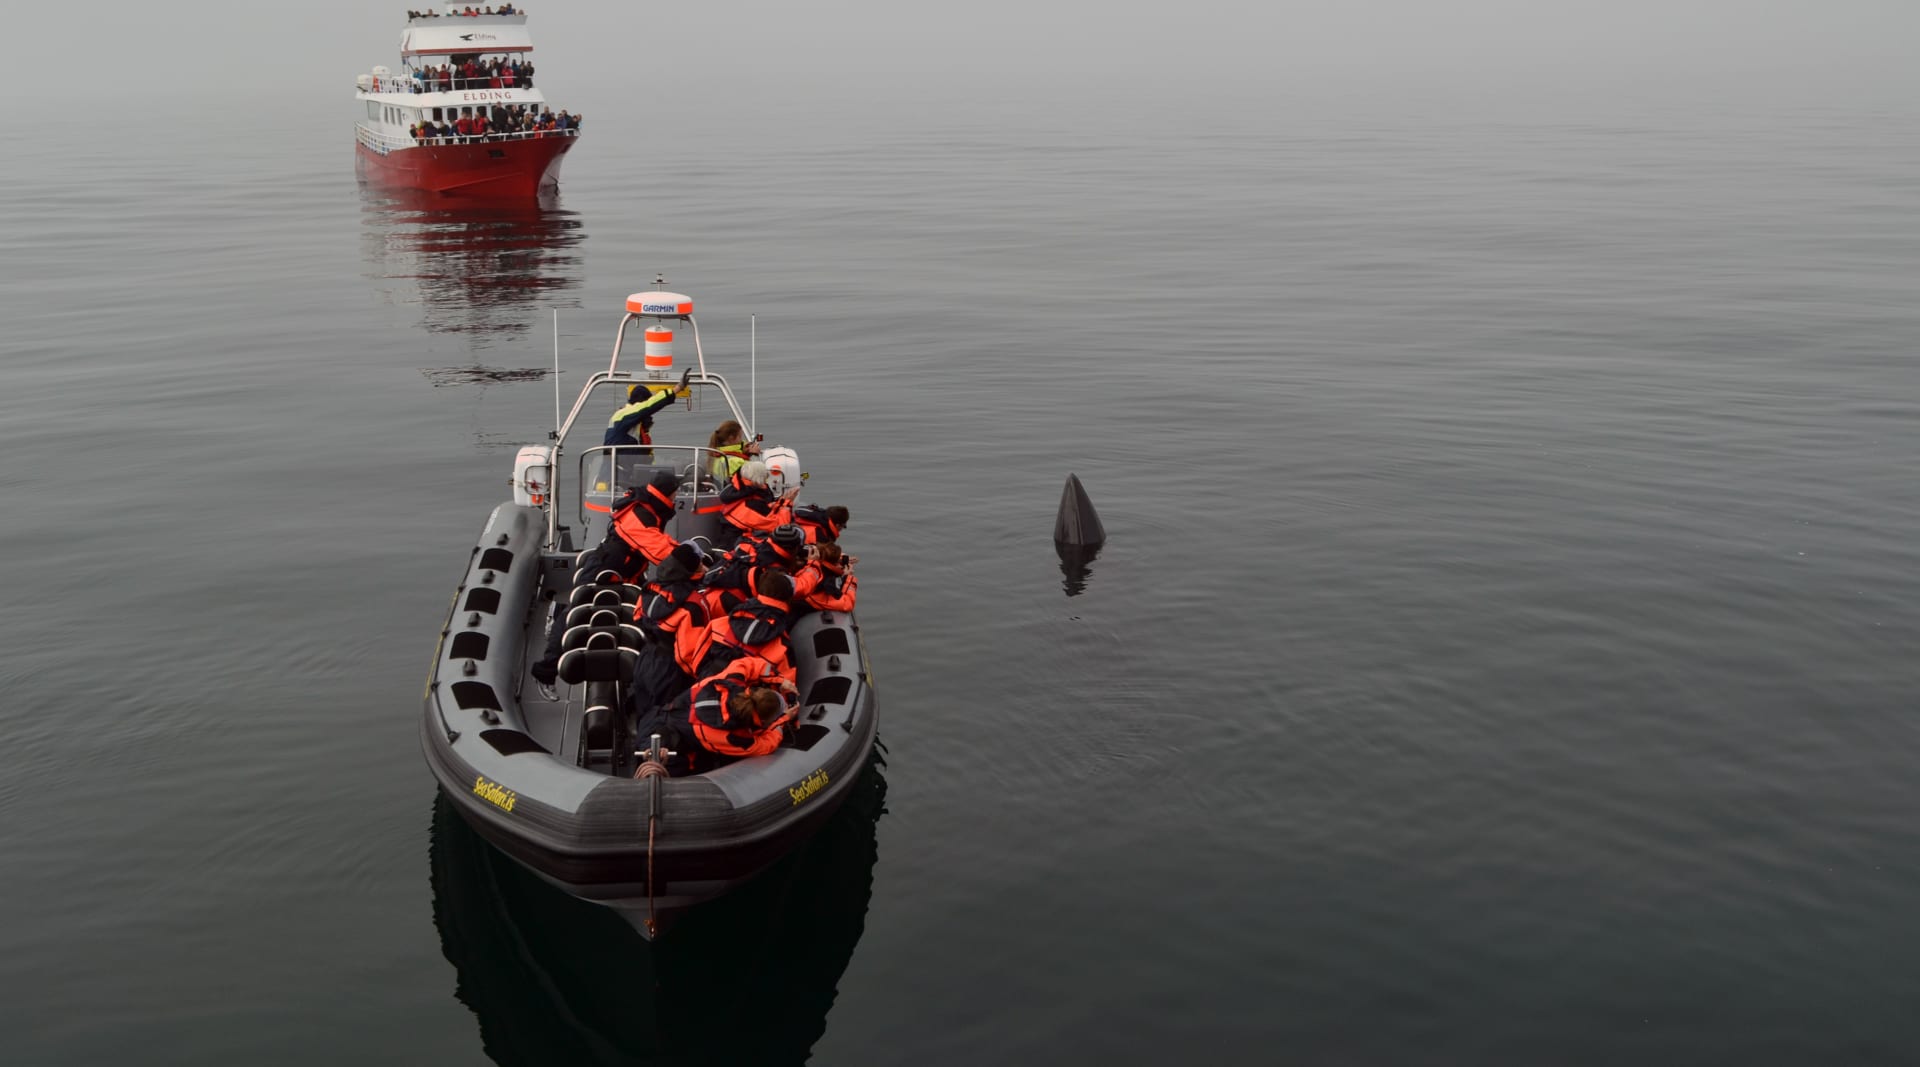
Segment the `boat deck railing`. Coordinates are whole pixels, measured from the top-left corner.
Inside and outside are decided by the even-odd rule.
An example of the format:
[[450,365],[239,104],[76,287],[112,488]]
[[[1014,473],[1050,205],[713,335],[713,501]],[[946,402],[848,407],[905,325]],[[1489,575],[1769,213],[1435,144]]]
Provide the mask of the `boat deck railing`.
[[432,137],[415,140],[410,134],[394,135],[372,129],[362,123],[356,125],[356,139],[371,150],[383,155],[398,149],[442,145],[503,142],[549,138],[576,137],[579,130],[514,131],[467,137]]
[[[497,13],[468,16],[451,12],[431,15],[420,13],[407,20],[409,26],[423,26],[456,25],[462,27],[473,25],[481,26],[492,25],[524,25],[527,20],[527,12],[517,10],[514,14],[502,15]],[[481,8],[487,5],[474,5]]]
[[[537,88],[532,82],[510,86],[492,86],[486,79],[458,77],[453,80],[455,84],[447,88],[412,77],[410,72],[399,74],[367,75],[371,83],[365,91],[377,93],[409,95],[424,95],[490,91],[533,90]],[[471,84],[476,81],[482,84]]]
[[[671,385],[671,379],[654,380],[618,370],[618,356],[628,323],[643,317],[630,311],[622,320],[610,369],[592,374],[552,436],[555,452],[547,514],[548,528],[547,547],[557,546],[564,499],[571,493],[581,521],[586,523],[588,511],[606,515],[608,507],[642,477],[622,476],[616,461],[608,477],[601,477],[598,469],[589,474],[585,456],[621,452],[636,457],[627,467],[662,466],[658,459],[642,464],[637,453],[649,451],[671,455],[675,469],[688,481],[687,463],[692,462],[693,511],[717,492],[704,487],[711,465],[716,453],[705,444],[665,444],[612,446],[596,445],[582,448],[574,470],[575,484],[567,487],[562,456],[575,454],[565,444],[582,414],[595,397],[618,400],[612,407],[622,406],[627,391],[637,384]],[[689,388],[714,390],[731,419],[742,426],[745,439],[755,439],[751,416],[742,410],[724,376],[704,370],[704,355],[700,353],[697,325],[690,314],[683,317],[693,328],[699,368],[689,378]],[[621,398],[607,397],[607,390],[619,390]]]
[[[620,499],[633,485],[646,483],[655,467],[671,467],[679,474],[683,485],[693,491],[689,511],[699,511],[703,495],[712,503],[718,492],[718,480],[712,476],[711,463],[720,455],[706,445],[655,444],[596,446],[581,451],[576,458],[576,483],[581,489],[576,507],[577,518],[584,525],[589,521],[590,513],[609,514],[613,501]],[[637,468],[646,474],[632,474]]]

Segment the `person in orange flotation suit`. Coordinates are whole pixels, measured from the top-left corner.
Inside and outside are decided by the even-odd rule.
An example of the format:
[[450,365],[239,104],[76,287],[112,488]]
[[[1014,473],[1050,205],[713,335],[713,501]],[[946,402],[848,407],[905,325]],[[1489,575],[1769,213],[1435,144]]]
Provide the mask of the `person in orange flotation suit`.
[[857,557],[845,554],[838,544],[830,542],[816,546],[814,559],[798,574],[793,577],[797,605],[809,609],[823,611],[850,611],[854,609],[857,593],[857,578],[852,570]]
[[695,684],[690,692],[687,722],[693,745],[690,751],[683,751],[689,773],[699,773],[740,759],[774,752],[783,739],[792,713],[786,695],[793,692],[791,684],[779,676],[771,663],[751,656],[742,656]]
[[705,559],[696,543],[681,543],[647,573],[640,598],[635,607],[634,619],[652,640],[660,624],[693,603],[701,592],[701,580],[706,572]]
[[757,574],[771,568],[791,575],[797,575],[809,560],[805,535],[797,525],[783,524],[767,534],[753,533],[745,536],[704,576],[703,587],[718,591],[722,607],[729,611],[741,601],[757,595]]
[[755,656],[773,663],[781,675],[791,681],[797,681],[797,671],[791,660],[788,634],[793,618],[794,585],[788,575],[778,570],[766,570],[756,573],[754,597],[738,602],[723,616],[716,617],[708,625],[703,640],[697,637],[690,640],[685,649],[676,648],[677,657],[689,675],[696,678],[711,674],[732,659],[745,655]]
[[648,483],[633,488],[612,507],[609,537],[618,537],[642,563],[621,570],[627,581],[638,581],[645,568],[663,562],[679,543],[662,529],[674,516],[678,477],[670,471],[655,471]]
[[837,505],[825,507],[815,504],[797,504],[792,508],[793,521],[802,528],[811,544],[837,542],[838,538],[850,521],[850,512],[846,507]]
[[730,549],[748,532],[770,533],[779,526],[791,521],[791,501],[798,491],[797,487],[778,497],[767,487],[768,472],[764,463],[757,459],[746,462],[730,476],[718,496],[719,503],[714,505],[724,521],[715,547]]

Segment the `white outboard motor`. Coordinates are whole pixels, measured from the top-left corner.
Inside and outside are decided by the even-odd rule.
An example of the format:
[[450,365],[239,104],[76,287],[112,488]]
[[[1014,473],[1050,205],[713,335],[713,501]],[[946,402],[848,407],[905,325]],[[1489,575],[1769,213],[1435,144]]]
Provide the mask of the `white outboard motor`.
[[521,448],[516,456],[512,481],[514,503],[519,506],[545,507],[550,503],[551,490],[552,450],[550,446],[528,445]]
[[800,487],[804,478],[796,452],[783,446],[764,450],[759,457],[766,465],[768,472],[767,486],[777,497],[788,490]]

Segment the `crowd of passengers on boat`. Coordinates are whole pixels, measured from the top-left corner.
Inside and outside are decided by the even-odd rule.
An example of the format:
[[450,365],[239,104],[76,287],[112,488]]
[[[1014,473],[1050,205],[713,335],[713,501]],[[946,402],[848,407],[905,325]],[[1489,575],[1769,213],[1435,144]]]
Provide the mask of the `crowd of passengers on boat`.
[[[483,8],[467,7],[447,17],[476,17],[484,15],[526,15],[525,11],[510,4],[504,4],[497,8],[490,6]],[[442,17],[440,13],[432,10],[422,11],[408,10],[409,19],[437,18]]]
[[[799,616],[811,611],[851,611],[857,596],[856,559],[838,544],[851,516],[846,508],[797,502],[798,486],[778,493],[768,486],[768,468],[738,422],[728,419],[710,434],[707,472],[719,491],[701,510],[719,513],[721,534],[679,542],[664,530],[674,516],[680,474],[659,470],[612,505],[608,536],[581,556],[573,573],[573,595],[557,597],[545,655],[530,670],[552,700],[568,618],[599,585],[624,588],[633,624],[644,636],[625,708],[642,743],[656,732],[675,754],[666,764],[671,774],[702,773],[737,759],[772,753],[789,733],[797,710],[797,671],[789,651],[788,630]],[[650,459],[652,417],[672,403],[677,391],[636,385],[610,419],[602,445],[619,447],[615,462]]]
[[444,114],[456,116],[450,122],[441,117],[442,109],[432,109],[433,118],[409,126],[409,133],[417,143],[425,145],[468,143],[480,141],[495,141],[521,136],[570,135],[580,128],[581,116],[562,111],[556,114],[544,106],[508,105],[492,107],[491,113],[485,108],[446,108]]
[[458,64],[451,63],[414,68],[405,84],[408,91],[415,94],[461,90],[532,88],[535,65],[529,60],[494,57],[490,58],[470,58]]

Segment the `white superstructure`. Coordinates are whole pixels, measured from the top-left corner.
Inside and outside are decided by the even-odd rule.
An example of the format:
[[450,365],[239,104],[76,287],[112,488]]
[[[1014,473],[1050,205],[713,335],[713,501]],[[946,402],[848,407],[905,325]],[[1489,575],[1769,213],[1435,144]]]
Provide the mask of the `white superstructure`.
[[[460,15],[469,5],[446,4],[435,14],[415,14],[407,23],[401,39],[401,68],[395,71],[381,64],[356,77],[356,99],[364,106],[364,114],[357,117],[356,137],[363,146],[380,155],[419,145],[411,130],[422,122],[451,124],[477,110],[519,106],[536,115],[547,111],[547,99],[538,87],[493,85],[487,77],[470,78],[456,72],[468,61],[507,60],[530,63],[533,49],[524,13]],[[496,129],[487,135],[489,141],[509,140],[537,135]],[[443,67],[455,68],[455,74],[445,78],[429,75]]]

